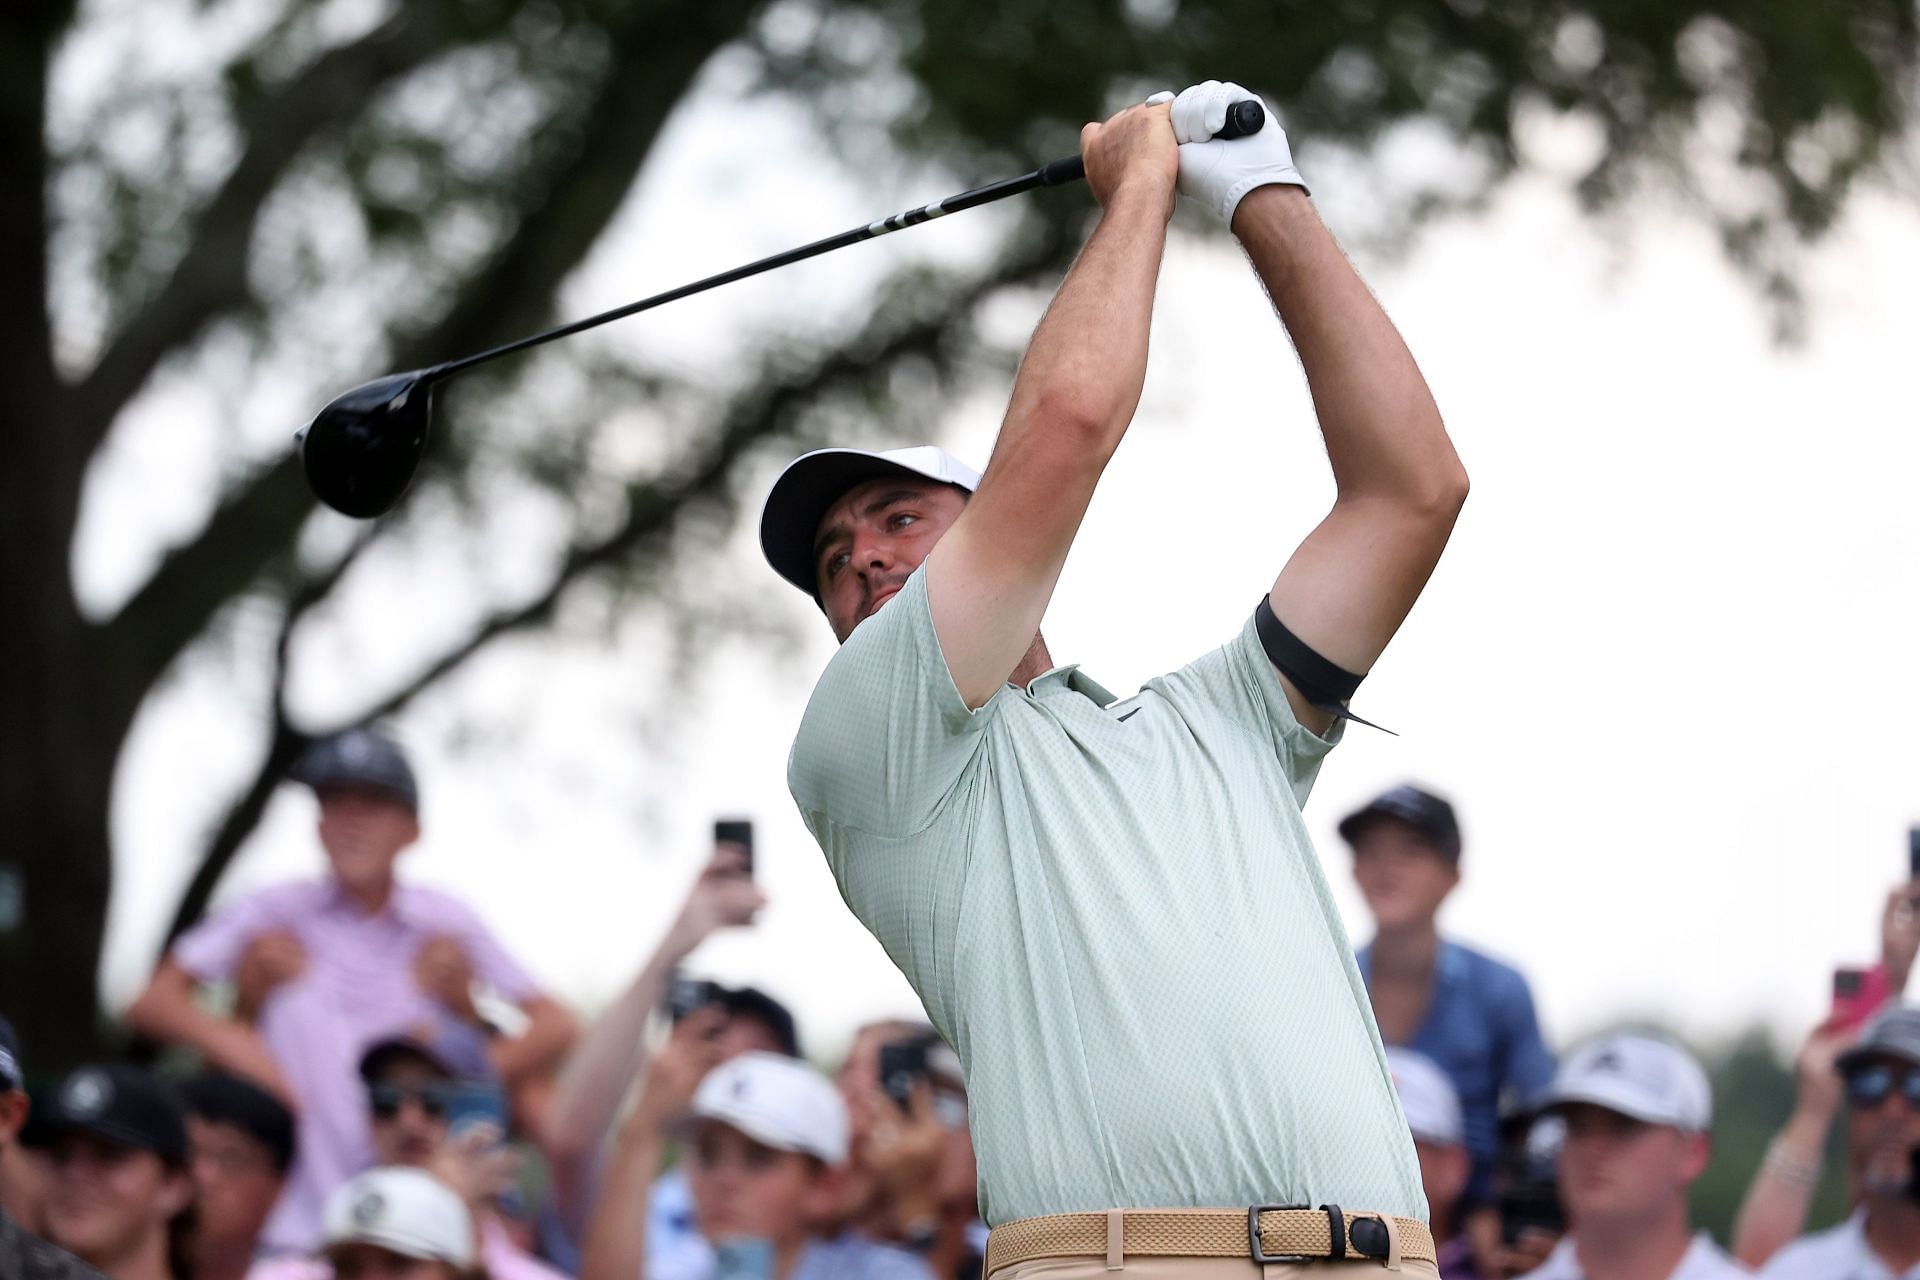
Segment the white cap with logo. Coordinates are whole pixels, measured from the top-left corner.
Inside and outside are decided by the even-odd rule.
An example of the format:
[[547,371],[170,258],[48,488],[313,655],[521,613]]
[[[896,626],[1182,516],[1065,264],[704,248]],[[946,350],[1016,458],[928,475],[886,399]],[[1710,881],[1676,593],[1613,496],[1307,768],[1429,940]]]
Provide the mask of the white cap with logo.
[[1543,1100],[1544,1109],[1559,1109],[1584,1102],[1651,1124],[1669,1126],[1685,1131],[1702,1132],[1710,1128],[1712,1115],[1711,1088],[1705,1072],[1691,1054],[1670,1040],[1643,1032],[1620,1032],[1591,1041],[1566,1058]]
[[325,1250],[348,1244],[371,1244],[408,1258],[444,1261],[463,1271],[474,1266],[475,1231],[469,1211],[457,1193],[425,1172],[413,1168],[387,1167],[364,1172],[336,1189],[327,1200],[324,1216]]
[[831,1166],[846,1159],[849,1143],[849,1123],[845,1104],[834,1086],[815,1070],[794,1058],[758,1050],[737,1056],[710,1071],[696,1090],[692,1108],[693,1117],[721,1122],[772,1148],[815,1156]]
[[1464,1142],[1464,1129],[1460,1101],[1455,1087],[1442,1069],[1426,1056],[1404,1048],[1388,1046],[1386,1056],[1390,1073],[1412,1136],[1417,1140],[1443,1146],[1455,1146]]

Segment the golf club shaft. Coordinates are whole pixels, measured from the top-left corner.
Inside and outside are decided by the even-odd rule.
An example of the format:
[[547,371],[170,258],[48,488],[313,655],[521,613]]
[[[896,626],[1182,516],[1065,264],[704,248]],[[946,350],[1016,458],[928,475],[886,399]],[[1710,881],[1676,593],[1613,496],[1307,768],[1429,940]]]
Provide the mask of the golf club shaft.
[[[1040,188],[1068,185],[1086,177],[1081,155],[1060,158],[1030,172],[982,186],[659,293],[647,298],[422,371],[422,382],[434,382],[466,368],[593,328],[673,301],[938,218]],[[1264,124],[1264,112],[1257,99],[1234,103],[1219,137],[1234,138],[1257,132]]]

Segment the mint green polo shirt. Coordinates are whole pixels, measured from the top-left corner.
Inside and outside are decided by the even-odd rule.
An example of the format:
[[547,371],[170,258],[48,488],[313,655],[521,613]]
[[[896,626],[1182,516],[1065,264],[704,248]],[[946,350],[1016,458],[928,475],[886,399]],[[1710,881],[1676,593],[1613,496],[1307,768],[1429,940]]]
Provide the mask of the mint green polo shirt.
[[850,906],[907,977],[966,1068],[984,1218],[992,1225],[1059,1212],[1291,1202],[1427,1217],[1416,1161],[1355,959],[1300,813],[1332,741],[1300,726],[1250,621],[1235,640],[1119,702],[1073,666],[1057,668],[970,711],[954,686],[931,619],[923,567],[843,644],[814,689],[789,760],[789,785]]

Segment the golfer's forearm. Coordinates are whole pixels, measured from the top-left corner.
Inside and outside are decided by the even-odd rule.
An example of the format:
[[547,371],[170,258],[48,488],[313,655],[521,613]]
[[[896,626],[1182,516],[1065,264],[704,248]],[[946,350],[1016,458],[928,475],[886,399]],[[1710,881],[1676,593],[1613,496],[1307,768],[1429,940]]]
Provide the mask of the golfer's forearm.
[[1403,340],[1318,217],[1305,192],[1294,186],[1268,185],[1243,198],[1232,226],[1250,257],[1296,347],[1303,364],[1341,498],[1383,498],[1450,516],[1465,492],[1466,478],[1428,387]]
[[1116,193],[1036,330],[1015,382],[1007,422],[995,452],[1019,443],[1018,432],[1054,433],[1079,427],[1089,438],[1084,442],[1110,456],[1131,420],[1144,382],[1152,306],[1166,234],[1165,197],[1150,188],[1128,188]]

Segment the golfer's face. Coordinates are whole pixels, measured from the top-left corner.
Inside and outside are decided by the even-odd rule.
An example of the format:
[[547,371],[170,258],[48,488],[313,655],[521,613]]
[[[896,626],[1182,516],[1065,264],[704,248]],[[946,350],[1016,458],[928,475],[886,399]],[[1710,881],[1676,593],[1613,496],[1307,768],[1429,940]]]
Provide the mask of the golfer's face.
[[815,539],[815,569],[821,604],[838,639],[844,642],[856,626],[895,594],[965,508],[965,494],[954,486],[928,481],[889,478],[867,482],[849,491],[824,515]]

